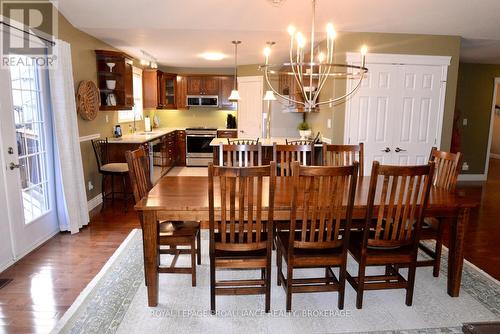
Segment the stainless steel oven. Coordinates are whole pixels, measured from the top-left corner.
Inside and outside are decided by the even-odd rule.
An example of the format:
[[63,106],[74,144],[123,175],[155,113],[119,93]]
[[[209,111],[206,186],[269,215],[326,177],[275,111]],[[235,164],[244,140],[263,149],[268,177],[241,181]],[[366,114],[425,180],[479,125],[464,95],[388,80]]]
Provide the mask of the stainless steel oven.
[[211,141],[217,136],[217,130],[214,128],[186,128],[186,166],[208,166],[209,161],[213,161],[213,149],[210,145]]

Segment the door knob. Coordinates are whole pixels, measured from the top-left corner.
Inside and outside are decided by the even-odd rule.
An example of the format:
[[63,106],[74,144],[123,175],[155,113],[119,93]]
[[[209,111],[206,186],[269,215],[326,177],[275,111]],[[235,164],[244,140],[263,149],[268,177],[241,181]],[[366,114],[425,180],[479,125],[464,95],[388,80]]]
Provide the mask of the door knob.
[[10,170],[13,170],[17,168],[23,167],[23,165],[19,164],[14,164],[12,161],[9,165]]
[[387,153],[391,151],[389,147],[384,148],[386,149],[381,150],[382,152],[386,152]]
[[398,152],[407,151],[404,149],[402,149],[398,147],[396,147],[395,152],[400,153]]

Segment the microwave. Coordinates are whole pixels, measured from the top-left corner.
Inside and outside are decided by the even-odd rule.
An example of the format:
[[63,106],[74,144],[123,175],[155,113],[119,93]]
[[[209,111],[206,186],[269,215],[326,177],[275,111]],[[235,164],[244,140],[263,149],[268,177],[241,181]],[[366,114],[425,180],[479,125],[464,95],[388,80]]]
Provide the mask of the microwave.
[[190,107],[218,107],[219,105],[219,97],[216,95],[188,95],[187,98],[187,106]]

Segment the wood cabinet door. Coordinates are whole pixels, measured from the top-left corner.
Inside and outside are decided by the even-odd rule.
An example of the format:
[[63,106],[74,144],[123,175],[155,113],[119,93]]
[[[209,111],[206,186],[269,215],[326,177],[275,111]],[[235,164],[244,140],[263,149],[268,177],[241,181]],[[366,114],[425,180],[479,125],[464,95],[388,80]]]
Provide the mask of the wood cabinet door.
[[159,107],[158,106],[158,84],[157,71],[147,70],[143,70],[142,81],[143,79],[143,109],[155,108]]
[[165,94],[165,77],[163,72],[159,71],[157,71],[157,108],[159,109],[163,109],[166,107]]
[[176,109],[177,107],[176,99],[177,89],[177,76],[174,74],[169,74],[165,73],[164,76],[164,87],[163,94],[165,101],[164,106],[165,104],[165,108],[170,109]]
[[123,79],[124,99],[124,106],[126,107],[130,107],[130,108],[134,106],[133,87],[133,73],[132,64],[126,63],[125,62],[125,67],[123,75]]
[[203,77],[198,77],[190,76],[188,77],[187,78],[187,95],[201,95],[202,93]]
[[177,86],[176,101],[177,109],[186,109],[187,107],[187,100],[186,102],[187,96],[187,78],[184,76],[177,76]]
[[186,164],[186,135],[185,131],[179,130],[177,132],[176,130],[177,136],[177,163],[175,163],[179,166],[185,166]]
[[220,86],[219,105],[220,107],[231,108],[234,106],[232,102],[229,101],[229,97],[233,88],[234,84],[234,77],[232,76],[224,76],[220,77]]
[[206,76],[208,77],[204,77],[202,91],[204,95],[219,95],[219,77],[211,76]]

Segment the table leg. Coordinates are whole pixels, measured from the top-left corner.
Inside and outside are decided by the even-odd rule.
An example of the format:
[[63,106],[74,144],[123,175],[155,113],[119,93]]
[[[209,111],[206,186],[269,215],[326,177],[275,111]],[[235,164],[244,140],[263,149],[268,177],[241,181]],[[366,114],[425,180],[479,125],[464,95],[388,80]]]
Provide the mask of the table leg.
[[144,211],[143,216],[144,259],[146,271],[145,270],[148,298],[148,306],[153,307],[158,306],[158,289],[159,273],[158,274],[159,261],[158,228],[159,228],[156,217],[156,212],[152,211]]
[[453,297],[459,297],[464,257],[463,252],[466,227],[468,223],[470,212],[470,208],[460,208],[456,223],[450,223],[450,244],[448,262],[448,294]]

